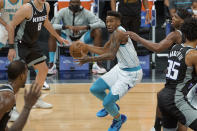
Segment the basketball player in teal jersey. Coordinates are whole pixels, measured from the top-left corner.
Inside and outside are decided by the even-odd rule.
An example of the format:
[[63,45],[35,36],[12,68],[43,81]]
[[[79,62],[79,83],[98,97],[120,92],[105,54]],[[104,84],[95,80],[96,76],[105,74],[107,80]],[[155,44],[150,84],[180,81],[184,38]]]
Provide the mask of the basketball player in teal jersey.
[[[120,26],[121,24],[121,16],[118,12],[112,11],[108,11],[106,21],[107,28],[111,35],[110,40],[106,43],[104,47],[98,47],[80,43],[91,52],[99,54],[99,56],[92,57],[84,56],[77,61],[81,64],[88,62],[108,60],[111,60],[117,57],[118,63],[108,72],[102,76],[94,82],[90,89],[91,93],[103,102],[104,109],[98,112],[104,112],[108,113],[113,117],[113,121],[111,126],[109,127],[108,131],[119,131],[123,123],[125,123],[127,118],[126,115],[120,114],[119,107],[115,103],[130,91],[129,90],[135,86],[135,85],[141,81],[143,73],[142,72],[137,54],[130,38],[128,38],[128,35],[122,35],[121,31],[122,32],[127,32],[124,28]],[[108,94],[104,91],[109,90]]]
[[[8,58],[11,62],[16,56],[16,52],[14,48],[14,41],[17,41],[18,43],[18,47],[19,57],[25,61],[27,63],[28,67],[33,66],[35,70],[39,70],[36,76],[36,83],[37,83],[42,87],[46,78],[48,70],[48,68],[45,61],[46,60],[46,56],[44,56],[37,42],[40,32],[43,26],[53,35],[55,36],[58,41],[62,44],[63,43],[67,44],[67,41],[65,40],[56,33],[48,19],[48,15],[50,8],[49,4],[44,0],[35,0],[30,2],[23,5],[15,14],[12,21],[10,23],[8,27],[9,33],[9,47]],[[44,102],[40,100],[39,99],[35,106],[41,105],[44,107],[48,108],[52,108],[52,105]],[[16,35],[15,40],[14,39],[15,31],[15,27],[18,26],[18,29]]]
[[12,19],[17,10],[24,4],[30,1],[28,0],[0,0],[0,11],[1,9],[0,14],[1,12],[0,21],[0,48],[4,47],[7,42],[8,36],[8,25]]

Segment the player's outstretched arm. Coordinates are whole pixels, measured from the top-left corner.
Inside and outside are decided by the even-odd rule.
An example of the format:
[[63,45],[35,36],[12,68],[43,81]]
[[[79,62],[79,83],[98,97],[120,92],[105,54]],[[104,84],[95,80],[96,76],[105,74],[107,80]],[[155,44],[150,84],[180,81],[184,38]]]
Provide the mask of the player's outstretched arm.
[[25,99],[25,104],[21,113],[19,117],[8,130],[9,131],[22,131],[22,129],[23,129],[26,122],[28,118],[30,111],[32,107],[36,102],[40,96],[41,94],[40,88],[39,84],[35,83],[34,82],[31,86],[29,91],[28,92],[25,88],[24,101]]
[[140,43],[145,46],[148,50],[158,53],[164,51],[170,47],[173,43],[176,43],[178,35],[177,32],[172,32],[164,39],[158,43],[155,43],[145,39],[141,37],[135,33],[134,32],[128,31],[127,33],[130,37],[132,39],[135,41],[136,41]]
[[48,3],[46,1],[47,14],[47,18],[44,23],[44,26],[50,33],[51,34],[62,44],[64,43],[65,44],[69,44],[69,42],[58,35],[57,33],[48,19],[48,15],[50,10],[50,7]]

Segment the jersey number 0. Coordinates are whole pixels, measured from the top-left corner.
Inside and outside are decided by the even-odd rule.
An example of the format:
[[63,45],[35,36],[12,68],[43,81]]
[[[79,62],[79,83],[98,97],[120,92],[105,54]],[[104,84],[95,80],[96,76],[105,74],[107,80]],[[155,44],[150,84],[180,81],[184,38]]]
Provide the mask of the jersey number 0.
[[175,68],[178,66],[180,66],[180,63],[172,61],[173,60],[168,60],[169,65],[167,69],[168,69],[168,71],[166,75],[166,77],[170,78],[174,80],[176,80],[178,76],[179,71]]

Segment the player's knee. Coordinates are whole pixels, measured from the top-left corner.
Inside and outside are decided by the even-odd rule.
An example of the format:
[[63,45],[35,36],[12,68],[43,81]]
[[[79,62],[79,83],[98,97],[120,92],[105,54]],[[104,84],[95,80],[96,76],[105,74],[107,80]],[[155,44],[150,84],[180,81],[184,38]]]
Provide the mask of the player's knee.
[[98,88],[97,90],[98,87],[95,83],[91,86],[90,91],[92,94],[97,94],[98,92]]

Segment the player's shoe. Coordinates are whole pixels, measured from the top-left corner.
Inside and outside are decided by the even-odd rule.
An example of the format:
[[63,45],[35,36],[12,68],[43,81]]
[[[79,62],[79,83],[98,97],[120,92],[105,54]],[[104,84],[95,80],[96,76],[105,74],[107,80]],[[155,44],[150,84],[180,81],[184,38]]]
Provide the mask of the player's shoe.
[[49,65],[48,75],[53,75],[57,73],[56,64],[52,63],[49,63],[50,67]]
[[45,81],[43,86],[42,89],[45,90],[50,90],[50,86],[48,85],[46,81]]
[[94,63],[92,67],[92,73],[97,74],[103,74],[107,72],[105,68],[101,67],[99,67],[97,63]]
[[113,119],[113,121],[109,129],[107,130],[110,131],[119,131],[122,126],[122,124],[126,122],[127,118],[126,115],[121,114],[121,120],[118,121],[118,120]]
[[[104,107],[102,110],[101,108],[101,110],[97,112],[96,116],[99,117],[104,117],[108,115],[109,114]],[[119,111],[120,109],[120,108],[117,103],[116,105],[118,109]]]
[[18,111],[16,110],[16,106],[12,109],[9,121],[12,122],[16,121],[18,119],[19,115]]
[[53,107],[52,104],[47,103],[40,99],[38,99],[36,103],[33,107],[34,108],[40,108],[45,109],[49,109]]
[[152,127],[150,131],[156,131],[154,127]]

